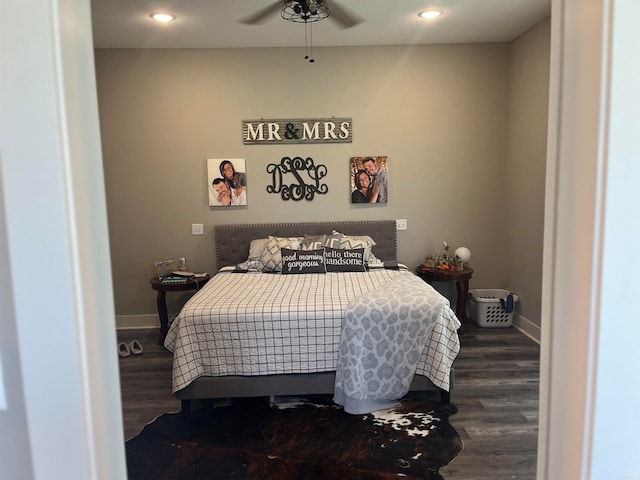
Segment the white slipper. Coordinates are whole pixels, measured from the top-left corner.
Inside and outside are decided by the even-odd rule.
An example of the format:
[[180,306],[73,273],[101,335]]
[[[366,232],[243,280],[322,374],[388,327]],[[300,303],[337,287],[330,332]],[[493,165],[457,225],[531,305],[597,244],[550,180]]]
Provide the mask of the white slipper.
[[128,345],[125,343],[119,343],[118,348],[118,353],[120,357],[127,357],[131,355],[131,352]]
[[133,341],[129,343],[128,348],[129,349],[131,354],[136,355],[142,354],[143,352],[143,348],[141,344],[138,340],[133,340]]

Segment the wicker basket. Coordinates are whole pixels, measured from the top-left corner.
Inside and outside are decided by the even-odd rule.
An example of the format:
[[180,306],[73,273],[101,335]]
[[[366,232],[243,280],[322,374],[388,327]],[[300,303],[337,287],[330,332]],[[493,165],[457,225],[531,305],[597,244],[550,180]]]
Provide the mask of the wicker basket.
[[518,299],[517,295],[513,294],[507,290],[499,289],[473,289],[469,291],[469,308],[471,316],[479,326],[491,328],[508,327],[512,325],[513,317],[513,312],[508,312],[503,307],[500,300],[505,300],[510,293],[513,295],[513,300],[514,308]]

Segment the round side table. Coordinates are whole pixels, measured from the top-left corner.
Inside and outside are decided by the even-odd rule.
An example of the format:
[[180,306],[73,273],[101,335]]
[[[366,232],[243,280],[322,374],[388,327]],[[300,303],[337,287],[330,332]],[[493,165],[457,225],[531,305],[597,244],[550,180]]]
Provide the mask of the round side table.
[[462,324],[467,322],[466,306],[469,287],[469,282],[473,273],[473,269],[467,266],[461,270],[446,270],[435,268],[420,267],[416,268],[416,274],[430,285],[434,282],[455,282],[457,294],[456,309],[456,315]]
[[157,306],[160,322],[160,332],[159,345],[164,347],[164,341],[168,331],[168,315],[166,303],[166,293],[171,292],[197,290],[201,288],[211,277],[208,275],[204,277],[195,278],[189,278],[183,283],[163,283],[161,278],[154,277],[149,280],[153,289],[157,291]]

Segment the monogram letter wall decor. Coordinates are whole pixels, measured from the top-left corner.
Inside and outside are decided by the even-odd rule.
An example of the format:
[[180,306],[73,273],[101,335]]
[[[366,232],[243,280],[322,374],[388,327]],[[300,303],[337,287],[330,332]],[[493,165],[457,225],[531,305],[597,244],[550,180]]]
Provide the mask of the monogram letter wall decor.
[[[267,173],[271,174],[272,179],[272,183],[266,187],[268,193],[280,194],[283,200],[292,200],[299,201],[304,198],[309,201],[313,200],[315,194],[326,194],[328,191],[328,187],[325,183],[321,183],[321,179],[327,175],[327,169],[325,165],[315,165],[313,159],[309,157],[303,159],[300,157],[283,157],[280,164],[271,164],[267,165]],[[284,184],[292,176],[295,183]],[[307,183],[304,177],[310,181]]]

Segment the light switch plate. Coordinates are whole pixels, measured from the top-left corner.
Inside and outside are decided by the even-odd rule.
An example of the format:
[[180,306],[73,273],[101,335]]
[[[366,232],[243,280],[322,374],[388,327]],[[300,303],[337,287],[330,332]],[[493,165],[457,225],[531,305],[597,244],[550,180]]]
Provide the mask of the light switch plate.
[[192,224],[192,235],[203,235],[204,232],[203,228],[203,224]]
[[396,219],[396,230],[399,231],[403,230],[407,230],[407,219]]

